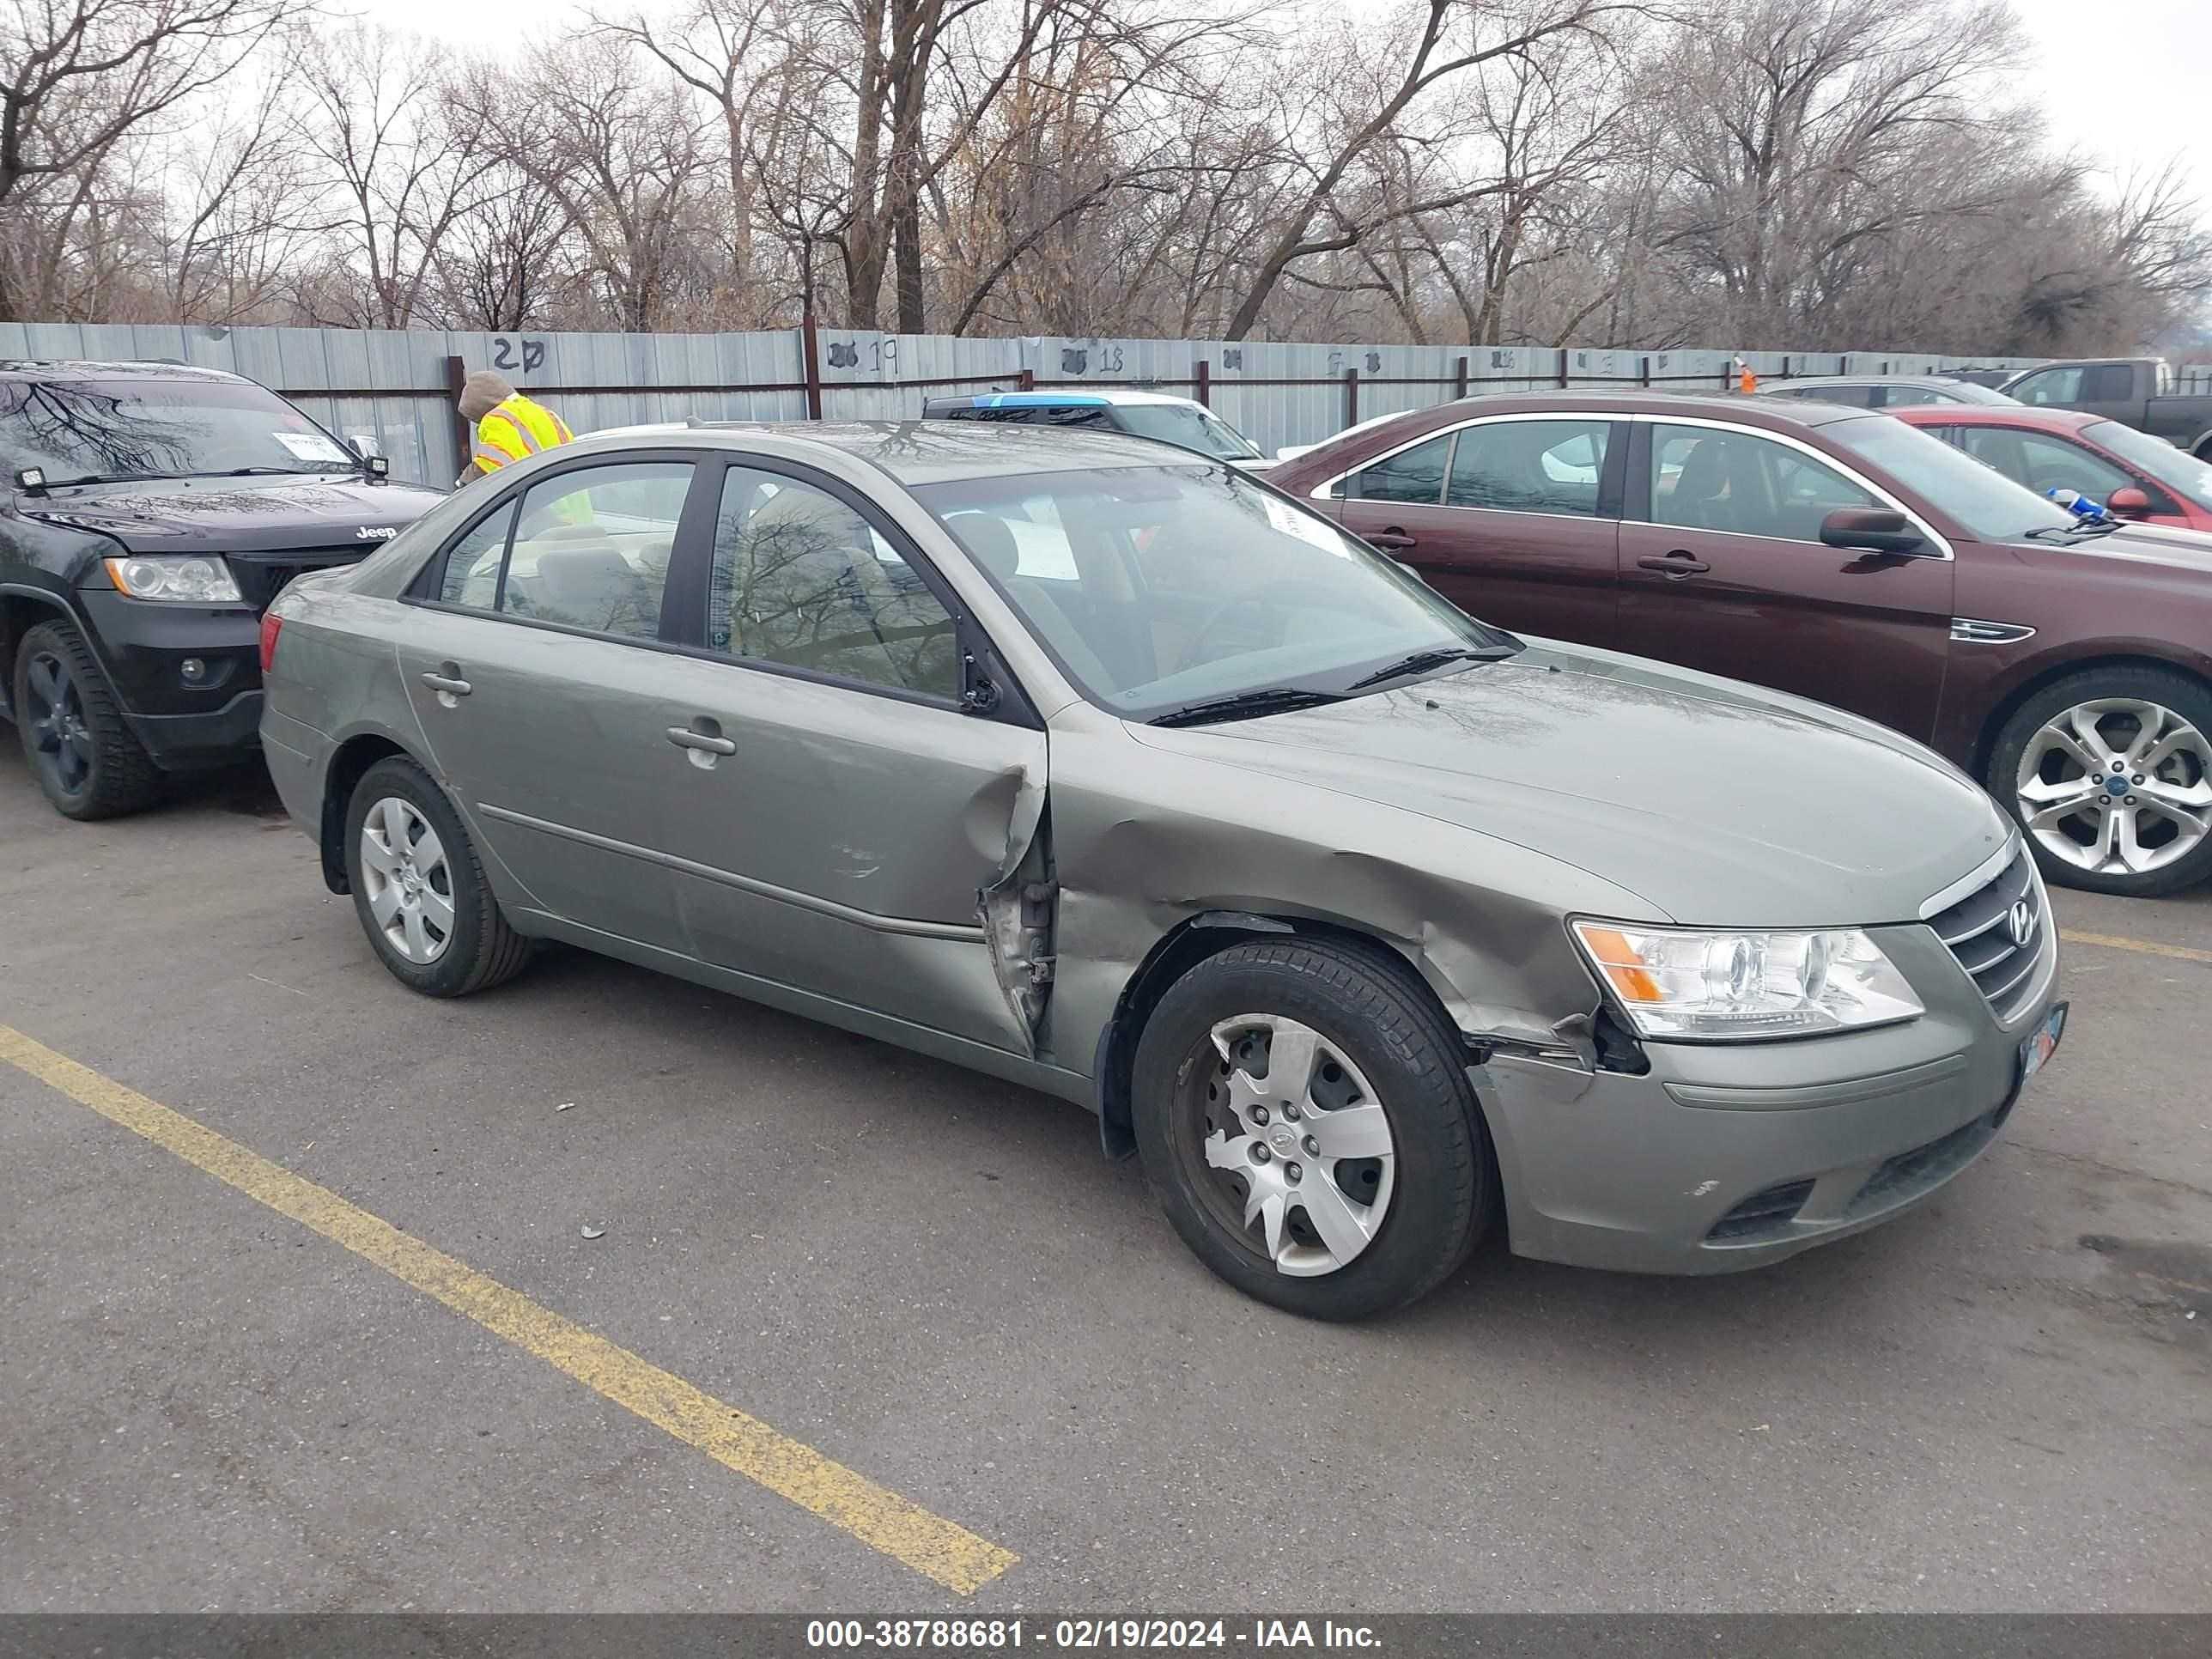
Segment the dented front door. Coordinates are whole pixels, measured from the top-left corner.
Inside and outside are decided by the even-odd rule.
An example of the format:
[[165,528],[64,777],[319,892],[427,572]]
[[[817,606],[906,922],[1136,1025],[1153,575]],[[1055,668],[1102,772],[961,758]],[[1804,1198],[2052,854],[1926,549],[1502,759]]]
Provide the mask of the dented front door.
[[981,918],[981,894],[1019,892],[1024,857],[1035,852],[1046,779],[1044,733],[928,702],[729,662],[672,657],[662,661],[684,680],[687,720],[667,736],[676,765],[658,803],[685,927],[696,956],[718,965],[1021,1054],[1031,1049],[1013,967],[1002,977]]

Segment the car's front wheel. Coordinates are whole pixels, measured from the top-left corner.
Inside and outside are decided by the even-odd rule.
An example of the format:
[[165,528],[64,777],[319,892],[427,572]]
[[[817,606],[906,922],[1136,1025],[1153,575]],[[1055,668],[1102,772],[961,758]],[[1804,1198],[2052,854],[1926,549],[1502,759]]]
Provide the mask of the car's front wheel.
[[14,666],[12,696],[23,749],[44,793],[57,811],[75,820],[93,820],[126,815],[150,805],[160,795],[161,776],[125,720],[85,638],[71,623],[59,621],[38,624],[24,634]]
[[380,961],[402,983],[428,996],[456,997],[487,988],[512,976],[527,960],[530,941],[507,926],[487,880],[468,830],[448,799],[413,761],[394,757],[371,765],[354,788],[345,820],[346,869],[358,917]]
[[1286,939],[1242,944],[1199,963],[1170,988],[1148,1018],[1136,1055],[1133,1106],[1138,1145],[1159,1201],[1185,1242],[1213,1272],[1248,1293],[1304,1316],[1346,1320],[1385,1312],[1424,1295],[1466,1259],[1493,1205],[1497,1178],[1456,1034],[1408,969],[1376,951],[1331,941]]
[[2212,690],[2179,672],[2143,666],[2115,666],[2071,674],[2029,697],[2008,720],[1991,749],[1986,787],[2019,820],[2047,878],[2058,884],[2118,895],[2148,897],[2181,890],[2212,876]]

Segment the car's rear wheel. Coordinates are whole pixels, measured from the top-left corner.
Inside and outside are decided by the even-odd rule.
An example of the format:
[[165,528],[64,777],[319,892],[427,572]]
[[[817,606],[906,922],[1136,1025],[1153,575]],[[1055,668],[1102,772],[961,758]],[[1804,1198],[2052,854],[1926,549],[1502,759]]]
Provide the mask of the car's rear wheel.
[[380,961],[401,982],[426,995],[453,998],[487,988],[513,976],[526,962],[530,942],[510,929],[499,908],[465,826],[443,793],[413,761],[396,757],[379,762],[363,773],[350,798],[345,824],[346,872],[360,921]]
[[58,811],[75,820],[93,820],[126,815],[149,807],[160,795],[161,775],[131,730],[83,635],[69,622],[40,623],[24,634],[14,667],[12,694],[23,750],[45,795]]
[[2032,696],[2008,719],[1992,749],[1986,785],[2020,822],[2046,877],[2055,883],[2121,896],[2151,896],[2181,890],[2212,876],[2212,690],[2188,676],[2160,668],[2118,666],[2070,675]]
[[1214,1273],[1249,1294],[1302,1315],[1328,1319],[1361,1318],[1401,1306],[1426,1292],[1464,1261],[1491,1212],[1497,1179],[1456,1034],[1410,971],[1376,951],[1301,939],[1241,944],[1200,963],[1168,990],[1146,1022],[1135,1060],[1133,1114],[1139,1152],[1162,1206],[1188,1246]]

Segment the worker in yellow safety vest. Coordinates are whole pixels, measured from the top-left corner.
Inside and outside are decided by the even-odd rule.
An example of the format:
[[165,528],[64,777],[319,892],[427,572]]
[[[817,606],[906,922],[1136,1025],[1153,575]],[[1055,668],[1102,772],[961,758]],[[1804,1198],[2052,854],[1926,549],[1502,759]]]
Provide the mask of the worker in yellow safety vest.
[[493,472],[507,464],[571,441],[574,435],[557,414],[519,393],[508,380],[493,370],[478,370],[466,377],[459,401],[459,411],[475,427],[471,465],[458,482],[463,483]]

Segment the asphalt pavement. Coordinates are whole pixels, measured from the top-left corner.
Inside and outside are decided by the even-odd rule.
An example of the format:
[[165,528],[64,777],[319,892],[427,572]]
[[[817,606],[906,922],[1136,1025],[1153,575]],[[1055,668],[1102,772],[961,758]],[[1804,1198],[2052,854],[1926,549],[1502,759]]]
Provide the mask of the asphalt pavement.
[[1349,1328],[1303,1323],[1243,1298],[1200,1269],[1079,1108],[586,954],[552,952],[500,992],[435,1004],[392,981],[253,775],[213,780],[144,817],[80,827],[49,812],[7,733],[0,769],[0,1027],[20,1036],[0,1083],[0,1611],[150,1610],[1339,1611],[2212,1609],[2212,893],[2148,904],[2058,894],[2074,1016],[2063,1046],[1980,1164],[1910,1217],[1764,1272],[1688,1281],[1608,1275],[1516,1261],[1495,1236],[1443,1291],[1394,1320]]

